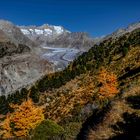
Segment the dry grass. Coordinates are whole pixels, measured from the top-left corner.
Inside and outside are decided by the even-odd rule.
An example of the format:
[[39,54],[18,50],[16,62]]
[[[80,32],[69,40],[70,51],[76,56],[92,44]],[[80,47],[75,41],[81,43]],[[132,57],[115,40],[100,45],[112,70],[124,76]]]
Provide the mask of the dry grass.
[[132,47],[129,51],[126,56],[121,59],[117,61],[112,61],[108,67],[109,70],[113,72],[117,75],[121,75],[125,73],[125,68],[130,67],[130,69],[132,69],[136,68],[140,66],[140,46],[138,45],[139,46]]
[[134,109],[130,108],[128,104],[126,103],[125,99],[130,96],[140,95],[140,86],[139,88],[140,83],[140,79],[138,79],[137,84],[132,86],[130,90],[129,87],[123,94],[121,98],[122,99],[116,99],[118,100],[114,101],[112,106],[113,106],[111,110],[107,113],[103,121],[104,122],[102,122],[98,125],[96,130],[93,130],[92,127],[88,136],[88,140],[105,140],[113,136],[114,135],[115,135],[111,127],[111,125],[112,125],[119,121],[122,121],[122,114],[125,112],[129,112],[130,114],[136,112],[138,114],[140,114],[140,112],[138,109],[137,111]]
[[41,99],[45,101],[42,102],[46,103],[45,99],[47,98],[51,98],[51,102],[49,104],[46,108],[46,110],[45,114],[46,118],[49,118],[57,122],[61,121],[62,120],[66,117],[72,117],[73,108],[74,109],[78,111],[79,107],[81,108],[85,105],[90,102],[92,103],[93,101],[93,97],[96,92],[95,88],[95,84],[93,81],[94,77],[91,77],[88,72],[87,74],[83,74],[82,76],[75,78],[77,79],[72,80],[65,85],[60,88],[42,95]]

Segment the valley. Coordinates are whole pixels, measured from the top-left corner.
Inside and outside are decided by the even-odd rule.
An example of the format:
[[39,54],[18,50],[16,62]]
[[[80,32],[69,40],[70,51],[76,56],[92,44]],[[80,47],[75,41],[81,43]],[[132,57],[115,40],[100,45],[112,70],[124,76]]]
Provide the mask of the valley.
[[[126,29],[111,34],[95,43],[95,42],[82,33],[74,33],[66,32],[56,37],[56,32],[54,27],[50,26],[50,30],[54,30],[54,38],[50,39],[42,37],[43,32],[31,33],[28,42],[33,41],[33,44],[28,49],[21,44],[20,52],[14,42],[11,47],[11,43],[1,44],[7,50],[1,56],[1,85],[2,93],[0,97],[0,137],[4,140],[9,139],[18,140],[22,139],[33,140],[117,140],[128,139],[135,140],[139,137],[140,123],[140,107],[139,103],[140,99],[140,29],[140,23],[132,25]],[[13,94],[7,94],[11,86],[15,86]],[[18,45],[22,42],[20,37]],[[24,85],[29,84],[28,88]],[[40,29],[40,27],[32,27],[35,28]],[[23,33],[22,37],[26,37]],[[26,48],[25,51],[22,47]]]
[[45,47],[41,47],[45,50],[43,50],[43,54],[41,56],[42,58],[47,60],[48,61],[53,63],[54,65],[54,72],[57,71],[58,71],[62,70],[68,66],[68,64],[78,57],[79,55],[83,53],[83,52],[77,49],[71,48],[61,48]]

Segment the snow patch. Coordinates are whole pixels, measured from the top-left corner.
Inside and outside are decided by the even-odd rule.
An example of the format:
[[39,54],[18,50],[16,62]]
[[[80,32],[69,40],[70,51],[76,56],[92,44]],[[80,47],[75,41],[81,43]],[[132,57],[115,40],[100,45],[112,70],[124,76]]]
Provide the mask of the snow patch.
[[53,26],[55,31],[56,31],[57,34],[59,34],[63,33],[64,30],[63,29],[61,26]]
[[66,32],[71,33],[67,30],[66,30],[61,26],[57,26],[49,25],[51,26],[47,25],[48,26],[43,25],[45,26],[41,26],[37,27],[35,26],[31,27],[33,26],[29,27],[23,27],[25,26],[21,27],[20,28],[22,33],[29,36],[29,35],[33,36],[31,35],[36,36],[43,35],[48,37],[48,36],[52,37],[50,36],[58,36]]
[[33,29],[29,29],[29,30],[31,33],[32,35],[34,32],[34,30]]
[[44,29],[44,33],[46,34],[43,35],[47,36],[48,35],[52,35],[52,32],[54,32],[50,29]]
[[21,29],[22,33],[25,34],[30,34],[30,32],[26,29]]
[[38,35],[43,34],[43,30],[37,29],[35,29],[35,33]]

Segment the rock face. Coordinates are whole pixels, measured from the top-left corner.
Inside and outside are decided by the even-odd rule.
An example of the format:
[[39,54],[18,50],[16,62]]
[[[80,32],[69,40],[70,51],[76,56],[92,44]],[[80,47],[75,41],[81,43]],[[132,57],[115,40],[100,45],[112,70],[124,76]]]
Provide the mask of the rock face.
[[9,40],[13,43],[17,45],[20,44],[24,44],[30,47],[33,47],[34,45],[34,44],[28,37],[24,36],[24,35],[19,28],[15,26],[15,25],[8,21],[2,20],[0,20],[0,30],[2,30],[7,37],[8,39],[9,37]]
[[28,47],[24,45],[19,45],[18,47],[13,44],[9,43],[0,43],[0,50],[1,48],[6,51],[5,52],[5,54],[3,50],[0,56],[0,95],[6,95],[16,90],[24,87],[25,86],[30,86],[32,83],[41,78],[41,76],[42,76],[47,73],[52,72],[50,63],[49,63],[45,60],[42,59],[34,53],[31,52],[29,47]]
[[0,42],[8,42],[9,40],[9,39],[6,35],[1,29],[0,32]]
[[0,59],[0,73],[1,71],[0,78],[0,95],[6,95],[9,93],[13,92],[18,89],[23,88],[21,87],[27,86],[39,79],[40,79],[41,76],[46,73],[49,73],[50,64],[45,61],[39,59],[36,55],[29,53],[24,53],[22,54],[17,54],[10,56],[6,56]]
[[74,48],[82,51],[86,51],[90,49],[88,48],[91,48],[95,43],[95,41],[91,38],[90,38],[88,34],[83,32],[74,32],[72,33],[62,34],[56,38],[52,43],[52,41],[48,42],[48,45],[51,46],[51,45],[56,46],[60,46],[66,48],[64,47],[70,48]]
[[37,47],[37,45],[23,34],[18,27],[7,21],[0,20],[0,96],[3,95],[7,95],[12,92],[25,86],[29,85],[40,78],[43,75],[51,71],[51,67],[50,63],[46,60],[41,59],[39,55],[41,49]]
[[17,46],[14,44],[10,42],[0,42],[0,58],[4,57],[5,56],[11,56],[15,54],[19,54],[29,52],[31,51],[31,49],[25,45],[21,44],[20,44]]

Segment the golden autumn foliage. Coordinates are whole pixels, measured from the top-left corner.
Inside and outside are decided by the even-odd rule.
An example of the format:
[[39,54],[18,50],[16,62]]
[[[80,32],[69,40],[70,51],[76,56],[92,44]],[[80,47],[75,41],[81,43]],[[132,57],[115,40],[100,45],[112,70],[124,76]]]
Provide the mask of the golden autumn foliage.
[[7,115],[5,120],[4,121],[0,123],[0,129],[1,127],[0,135],[4,138],[18,137],[24,137],[29,135],[30,130],[34,129],[34,128],[44,120],[43,108],[35,106],[31,99],[25,101],[20,105],[14,105],[12,104],[11,106],[14,110],[14,112]]
[[3,136],[3,138],[11,138],[12,137],[12,133],[10,132],[12,132],[12,128],[10,126],[10,115],[8,114],[7,113],[5,121],[0,124],[0,128],[2,128],[2,130],[0,130],[0,136]]
[[113,97],[120,92],[119,91],[117,88],[118,87],[117,76],[111,72],[109,72],[104,68],[102,68],[99,73],[98,78],[98,82],[102,84],[101,85],[99,89],[99,98],[101,99]]
[[[81,79],[76,79],[72,81],[67,83],[64,88],[62,87],[58,90],[60,91],[54,99],[50,102],[48,108],[47,106],[46,111],[45,113],[46,117],[50,119],[55,121],[56,122],[60,122],[64,118],[70,116],[68,117],[72,117],[72,110],[77,109],[85,105],[93,100],[92,98],[94,94],[95,85],[94,85],[92,77],[90,77],[87,73],[86,76],[83,80],[83,76]],[[57,93],[57,91],[56,91],[52,94],[52,92],[51,91],[51,95],[53,95]],[[45,99],[44,95],[43,94],[43,99]],[[69,89],[68,91],[65,89]],[[65,93],[66,92],[68,93]]]

